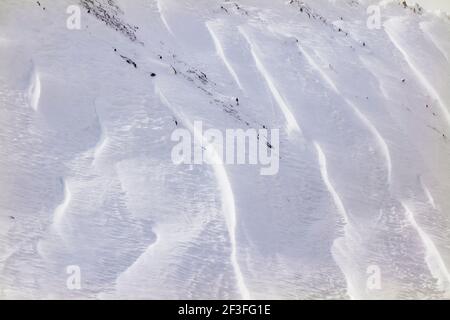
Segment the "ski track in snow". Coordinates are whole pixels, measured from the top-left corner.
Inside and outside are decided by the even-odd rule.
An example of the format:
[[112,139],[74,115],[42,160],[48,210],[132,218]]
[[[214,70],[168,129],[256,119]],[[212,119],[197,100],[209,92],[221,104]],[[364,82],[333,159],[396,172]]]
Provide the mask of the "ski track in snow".
[[428,268],[433,276],[438,280],[438,284],[441,290],[443,290],[447,293],[450,293],[450,275],[448,270],[436,246],[432,240],[429,236],[418,224],[414,216],[414,214],[407,205],[403,201],[401,203],[405,211],[406,218],[418,234],[424,246],[426,253],[425,257]]
[[402,20],[397,20],[392,19],[384,24],[384,28],[388,36],[392,43],[397,49],[401,54],[413,73],[425,89],[426,89],[430,96],[437,100],[439,105],[440,109],[444,115],[448,126],[450,126],[450,114],[449,110],[447,106],[436,90],[433,86],[415,64],[408,53],[400,44],[395,34],[392,30],[392,24],[397,25],[395,24],[401,23]]
[[218,55],[224,64],[238,86],[242,91],[244,89],[243,88],[240,81],[238,76],[226,57],[223,48],[219,39],[213,29],[210,22],[206,22],[205,24],[213,40],[215,47],[217,55]]
[[256,49],[251,40],[242,28],[238,27],[239,31],[243,36],[246,40],[250,48],[251,53],[256,66],[259,72],[263,78],[266,82],[274,98],[281,110],[286,120],[288,127],[287,126],[288,132],[295,131],[302,134],[300,127],[290,109],[275,85],[270,75],[256,53]]
[[375,138],[378,144],[385,159],[388,173],[387,174],[388,184],[391,184],[392,168],[392,162],[390,153],[388,145],[375,126],[359,109],[355,104],[348,99],[342,96],[341,92],[338,89],[334,82],[318,64],[314,60],[302,47],[298,42],[297,46],[302,55],[304,56],[313,69],[315,69],[325,81],[333,90],[336,94],[342,97],[346,103],[353,111],[369,130]]
[[162,102],[183,124],[193,135],[195,137],[201,137],[201,141],[195,141],[200,145],[212,148],[211,152],[204,152],[210,157],[209,162],[213,168],[222,196],[222,206],[226,219],[229,232],[231,247],[231,262],[235,275],[238,289],[242,299],[250,299],[250,293],[245,283],[244,279],[238,260],[236,233],[237,225],[237,217],[233,192],[225,167],[217,152],[213,146],[205,143],[205,139],[200,132],[195,132],[195,128],[189,119],[170,103],[158,87],[155,88],[156,92],[159,96]]

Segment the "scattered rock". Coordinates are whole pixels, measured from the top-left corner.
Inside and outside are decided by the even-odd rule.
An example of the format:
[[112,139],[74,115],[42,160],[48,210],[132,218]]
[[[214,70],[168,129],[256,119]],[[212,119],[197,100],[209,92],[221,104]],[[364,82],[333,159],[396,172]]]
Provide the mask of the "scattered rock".
[[123,11],[116,5],[114,0],[108,0],[107,3],[102,3],[96,0],[80,0],[80,4],[86,9],[87,13],[94,15],[97,19],[103,22],[108,26],[112,28],[121,33],[127,37],[132,41],[137,41],[136,31],[138,30],[138,27],[129,24],[121,20],[120,16],[123,16]]
[[128,64],[133,65],[136,69],[137,67],[137,65],[134,61],[127,57],[122,55],[120,55]]

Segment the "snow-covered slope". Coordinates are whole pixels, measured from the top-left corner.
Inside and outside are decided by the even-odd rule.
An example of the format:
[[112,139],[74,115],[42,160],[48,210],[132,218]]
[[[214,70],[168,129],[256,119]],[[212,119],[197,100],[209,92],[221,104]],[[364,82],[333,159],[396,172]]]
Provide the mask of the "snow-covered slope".
[[[367,8],[375,1],[201,0],[39,0],[0,1],[0,298],[170,298],[217,299],[420,298],[450,298],[450,19],[393,2],[380,3],[382,28],[369,29]],[[279,174],[262,176],[258,165],[175,165],[171,159],[171,135],[177,127],[193,131],[195,121],[202,121],[204,128],[280,129],[280,145],[272,151],[279,155]],[[76,3],[81,9],[81,30],[67,29],[68,7]],[[73,289],[67,283],[69,266],[79,266],[81,287]]]

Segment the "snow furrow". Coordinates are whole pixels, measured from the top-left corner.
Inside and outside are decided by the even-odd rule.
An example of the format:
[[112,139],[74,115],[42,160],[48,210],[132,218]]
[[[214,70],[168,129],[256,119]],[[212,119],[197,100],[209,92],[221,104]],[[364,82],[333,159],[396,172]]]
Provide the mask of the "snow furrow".
[[253,44],[251,40],[245,32],[239,26],[239,32],[243,35],[247,42],[250,47],[251,54],[255,62],[257,68],[259,72],[268,85],[269,89],[282,112],[286,120],[288,126],[287,128],[289,133],[293,130],[297,132],[302,133],[300,127],[286,102],[276,87],[272,78],[260,59],[257,53],[257,48]]
[[429,269],[432,275],[437,279],[440,289],[445,291],[446,293],[450,293],[450,274],[444,262],[442,257],[433,241],[429,236],[418,224],[414,216],[414,214],[407,205],[403,201],[401,203],[405,211],[406,218],[418,234],[424,246],[426,255],[425,259]]
[[231,246],[231,255],[230,259],[235,275],[237,283],[237,287],[240,293],[242,299],[246,300],[250,299],[250,293],[245,283],[244,279],[238,260],[236,232],[237,228],[237,217],[233,192],[225,167],[222,160],[213,146],[208,144],[201,132],[197,132],[197,130],[188,118],[177,108],[173,107],[158,87],[156,87],[156,92],[162,102],[181,122],[193,135],[197,139],[196,143],[207,148],[212,148],[204,154],[211,157],[208,162],[213,168],[222,197],[222,207],[227,223]]
[[235,71],[229,62],[224,52],[223,48],[219,39],[215,33],[212,26],[210,22],[206,22],[205,24],[213,40],[215,47],[217,55],[218,55],[224,64],[238,86],[242,91],[244,89],[243,88],[239,79]]

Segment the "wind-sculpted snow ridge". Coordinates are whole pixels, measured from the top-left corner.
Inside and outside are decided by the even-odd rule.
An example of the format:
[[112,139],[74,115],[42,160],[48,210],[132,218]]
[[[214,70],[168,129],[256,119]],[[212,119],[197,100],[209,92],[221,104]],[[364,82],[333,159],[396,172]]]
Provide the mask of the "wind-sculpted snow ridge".
[[174,36],[173,32],[170,27],[166,19],[165,18],[162,5],[162,1],[160,0],[155,0],[157,5],[158,10],[161,20],[169,33],[173,36]]
[[[450,20],[444,15],[431,13],[402,1],[310,0],[132,0],[26,1],[0,0],[0,264],[0,298],[109,299],[444,299],[450,295],[450,198],[450,127],[449,58]],[[186,154],[201,146],[201,163],[174,162],[173,153],[180,145]],[[243,141],[232,141],[238,164],[223,160],[228,132],[243,133]],[[370,28],[369,5],[381,5],[381,27]],[[224,150],[206,139],[210,128],[223,137]],[[262,159],[276,160],[276,170],[268,175],[260,175],[267,166]],[[184,141],[175,141],[180,131]]]
[[[320,170],[323,181],[332,197],[337,210],[343,221],[344,225],[344,241],[346,240],[345,238],[350,227],[349,222],[350,224],[348,215],[341,198],[330,180],[328,173],[327,160],[325,155],[320,145],[317,142],[313,142],[317,152]],[[354,288],[347,276],[347,294],[351,299],[355,298]],[[337,241],[342,239],[337,239],[332,246],[339,246],[339,241]]]
[[[377,129],[372,123],[358,108],[354,103],[347,98],[343,98],[349,107],[350,106],[354,112],[361,120],[373,134],[379,144],[384,156],[386,161],[388,180],[389,184],[391,182],[392,168],[392,163],[390,154],[389,149],[386,142],[381,135]],[[298,47],[300,51],[306,58],[311,65],[320,75],[325,81],[337,94],[341,96],[341,94],[335,83],[328,76],[323,70],[303,48],[302,48],[300,43],[298,43]]]
[[427,233],[418,225],[415,219],[414,214],[405,203],[402,202],[403,208],[404,206],[405,214],[412,227],[416,230],[425,248],[426,254],[426,261],[429,268],[434,277],[438,280],[438,284],[441,290],[443,290],[446,294],[446,295],[450,296],[450,274],[443,260],[441,255],[437,249],[434,243]]
[[423,22],[419,24],[421,29],[430,40],[442,54],[444,56],[448,63],[450,63],[450,43],[443,41],[439,39],[439,35],[436,35],[433,33],[439,30],[434,29],[432,23]]
[[29,97],[30,105],[36,112],[38,109],[40,96],[41,94],[41,82],[40,77],[37,71],[33,69],[30,79],[29,92]]
[[321,174],[324,182],[328,190],[332,196],[335,204],[339,213],[344,221],[345,225],[349,223],[347,213],[345,208],[339,195],[336,191],[329,179],[327,166],[327,162],[326,157],[320,145],[316,142],[313,143],[317,151],[318,155],[319,162]]
[[207,22],[206,25],[207,28],[210,33],[215,45],[217,53],[220,58],[221,59],[233,78],[240,89],[243,90],[240,80],[235,71],[226,57],[220,41],[214,30],[214,24]]
[[65,213],[70,203],[71,199],[71,194],[67,181],[61,180],[62,185],[64,192],[64,199],[62,203],[55,209],[52,225],[60,236],[63,236],[62,231],[62,225]]
[[175,115],[188,129],[193,135],[199,139],[196,143],[212,151],[207,154],[212,158],[208,160],[212,164],[219,188],[222,194],[222,209],[226,217],[228,227],[231,246],[231,263],[235,272],[235,275],[240,294],[242,299],[250,299],[250,294],[245,284],[241,269],[238,260],[238,249],[236,239],[237,217],[233,192],[223,161],[219,156],[213,145],[207,145],[206,139],[203,137],[201,132],[197,132],[192,122],[188,119],[177,109],[173,107],[158,87],[156,90],[162,101]]
[[266,82],[268,87],[274,98],[284,115],[287,123],[287,128],[288,132],[293,131],[297,132],[301,134],[301,130],[299,125],[282,95],[280,93],[270,75],[261,61],[259,57],[258,50],[252,43],[251,39],[243,29],[239,26],[239,32],[243,35],[247,42],[250,47],[250,50],[256,66],[262,77]]
[[392,19],[385,23],[385,29],[389,37],[396,48],[400,51],[408,65],[416,76],[419,81],[428,92],[432,98],[436,99],[441,111],[450,127],[450,112],[449,107],[436,90],[430,81],[420,70],[416,65],[406,50],[402,46],[398,38],[397,33],[399,29],[401,30],[400,26],[405,23],[400,19]]

